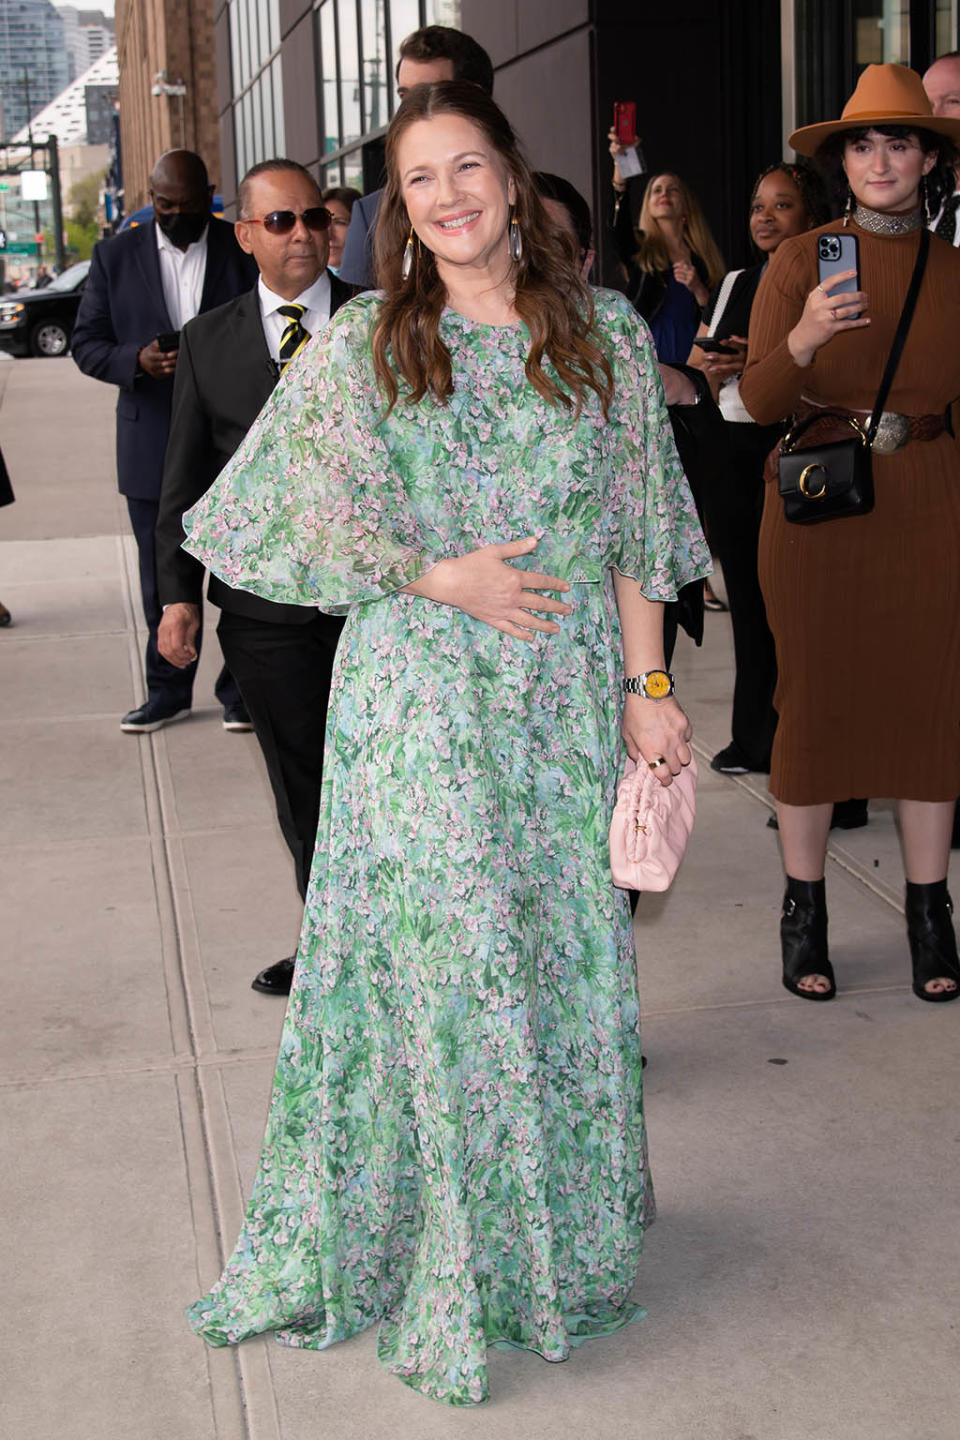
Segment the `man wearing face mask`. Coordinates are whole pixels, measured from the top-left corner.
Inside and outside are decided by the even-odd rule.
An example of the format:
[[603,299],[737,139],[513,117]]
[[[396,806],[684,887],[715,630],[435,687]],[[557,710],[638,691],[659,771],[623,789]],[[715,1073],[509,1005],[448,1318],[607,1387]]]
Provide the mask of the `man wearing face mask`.
[[[147,701],[124,716],[120,728],[129,733],[146,733],[190,713],[196,662],[183,670],[168,663],[157,649],[157,629],[161,615],[156,573],[155,532],[169,429],[180,329],[187,321],[248,291],[257,278],[256,264],[237,246],[232,225],[210,218],[211,187],[201,156],[186,150],[171,150],[158,159],[150,179],[154,221],[122,232],[96,245],[72,338],[72,354],[82,372],[119,387],[117,410],[117,468],[120,493],[125,496],[138,550],[141,592],[148,633],[145,661]],[[251,729],[236,683],[224,667],[215,686],[226,730]]]

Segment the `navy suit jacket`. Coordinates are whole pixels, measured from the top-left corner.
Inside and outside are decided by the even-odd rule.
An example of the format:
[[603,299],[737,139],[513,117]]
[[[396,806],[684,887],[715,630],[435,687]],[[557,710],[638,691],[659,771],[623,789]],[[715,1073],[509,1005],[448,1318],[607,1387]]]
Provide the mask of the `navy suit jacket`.
[[[94,248],[92,262],[70,343],[74,359],[84,373],[119,387],[117,410],[117,468],[120,493],[134,498],[159,501],[172,404],[174,378],[156,378],[137,372],[137,353],[160,333],[174,329],[165,305],[154,221],[102,241]],[[256,263],[237,245],[231,224],[212,218],[207,228],[208,250],[200,313],[217,307],[249,289],[258,277]]]
[[372,250],[373,239],[381,198],[385,192],[381,189],[359,198],[353,205],[342,257],[338,272],[339,278],[349,285],[366,290],[375,287]]

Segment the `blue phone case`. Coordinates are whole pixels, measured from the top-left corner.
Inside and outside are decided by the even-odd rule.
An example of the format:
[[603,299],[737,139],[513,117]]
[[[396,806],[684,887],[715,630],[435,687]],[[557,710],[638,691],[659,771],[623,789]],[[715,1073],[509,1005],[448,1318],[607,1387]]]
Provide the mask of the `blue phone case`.
[[[857,274],[835,286],[829,292],[832,297],[847,293],[855,293],[860,289],[859,272],[858,243],[856,235],[845,233],[822,234],[818,238],[818,270],[820,283],[843,271],[854,269]],[[856,316],[850,316],[846,318],[859,318]]]

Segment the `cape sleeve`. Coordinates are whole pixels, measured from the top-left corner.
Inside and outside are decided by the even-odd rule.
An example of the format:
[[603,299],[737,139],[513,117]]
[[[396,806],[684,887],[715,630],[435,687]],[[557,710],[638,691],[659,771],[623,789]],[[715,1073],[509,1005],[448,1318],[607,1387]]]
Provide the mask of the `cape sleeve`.
[[288,369],[235,454],[206,495],[184,516],[185,548],[228,585],[280,603],[311,605],[332,614],[344,614],[354,605],[379,598],[417,579],[443,557],[436,535],[428,539],[408,503],[402,479],[390,457],[381,430],[382,416],[369,341],[379,299],[364,295],[343,306]]
[[678,456],[649,329],[623,296],[612,291],[595,292],[597,328],[605,340],[613,368],[615,388],[608,426],[613,450],[608,459],[603,521],[603,564],[639,581],[645,598],[656,601],[674,600],[682,587],[711,573],[712,565],[690,488]]

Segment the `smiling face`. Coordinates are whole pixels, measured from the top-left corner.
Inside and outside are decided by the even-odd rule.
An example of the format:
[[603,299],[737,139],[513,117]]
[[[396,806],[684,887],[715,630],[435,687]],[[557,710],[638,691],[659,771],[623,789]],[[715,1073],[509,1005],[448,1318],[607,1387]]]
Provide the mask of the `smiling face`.
[[398,140],[397,169],[401,192],[411,223],[422,244],[435,254],[441,278],[446,267],[483,269],[502,264],[504,270],[509,263],[507,237],[510,207],[515,201],[515,186],[499,155],[480,128],[459,115],[447,113],[411,123]]
[[750,210],[750,233],[754,243],[764,254],[770,254],[787,238],[799,234],[808,229],[810,224],[799,189],[788,173],[777,170],[764,177],[755,191]]
[[917,208],[920,202],[920,179],[932,170],[936,162],[936,154],[925,155],[915,135],[908,135],[903,138],[885,135],[871,128],[863,139],[850,139],[845,143],[843,165],[850,188],[858,202],[876,211],[886,213],[903,213]]
[[654,220],[678,220],[684,218],[684,211],[682,194],[677,177],[671,174],[664,174],[655,177],[650,183],[648,195],[649,213]]

